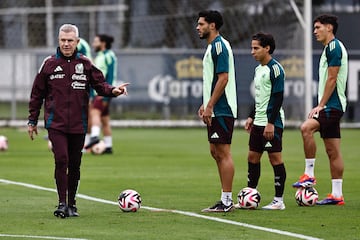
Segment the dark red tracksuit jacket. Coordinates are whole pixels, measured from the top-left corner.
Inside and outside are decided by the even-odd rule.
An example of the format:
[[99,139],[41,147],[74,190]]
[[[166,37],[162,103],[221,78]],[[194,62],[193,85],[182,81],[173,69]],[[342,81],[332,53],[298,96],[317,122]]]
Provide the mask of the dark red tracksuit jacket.
[[79,53],[75,52],[73,56],[69,57],[65,57],[58,48],[56,54],[45,59],[34,81],[29,104],[29,122],[36,125],[37,123],[43,101],[45,100],[44,109],[45,128],[49,128],[72,134],[86,134],[88,117],[89,91],[90,87],[94,88],[100,96],[115,97],[112,93],[114,87],[106,83],[102,72],[93,65],[90,60]]

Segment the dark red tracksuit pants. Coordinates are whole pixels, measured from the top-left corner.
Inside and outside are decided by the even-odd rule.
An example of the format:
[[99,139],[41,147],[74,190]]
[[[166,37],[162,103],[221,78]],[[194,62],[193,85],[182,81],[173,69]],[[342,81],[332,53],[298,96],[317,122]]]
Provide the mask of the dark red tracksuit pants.
[[[76,205],[75,199],[78,186],[80,178],[80,169],[82,153],[82,149],[84,144],[85,134],[70,134],[64,133],[60,131],[52,129],[48,129],[49,140],[52,142],[52,150],[54,154],[55,162],[55,178],[59,200],[59,202],[68,203],[68,205]],[[68,201],[66,201],[66,197],[68,197]]]

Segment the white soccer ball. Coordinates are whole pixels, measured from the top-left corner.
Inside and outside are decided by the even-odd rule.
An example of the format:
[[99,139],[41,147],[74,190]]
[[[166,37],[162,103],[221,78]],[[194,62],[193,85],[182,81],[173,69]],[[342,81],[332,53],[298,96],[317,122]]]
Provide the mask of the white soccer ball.
[[4,151],[8,150],[8,141],[7,137],[1,135],[0,138],[0,151]]
[[138,211],[141,206],[141,202],[142,202],[140,194],[137,191],[129,189],[121,192],[118,198],[118,200],[119,208],[124,212],[134,212]]
[[259,206],[261,198],[261,196],[258,190],[253,188],[248,187],[242,188],[238,194],[238,201],[240,208],[249,209],[255,209]]
[[91,152],[96,155],[100,155],[104,152],[106,148],[105,144],[103,140],[100,140],[99,143],[95,144],[91,149]]
[[299,188],[296,192],[295,197],[296,201],[299,206],[314,206],[316,203],[318,199],[318,193],[315,188],[311,187],[308,187],[304,188]]

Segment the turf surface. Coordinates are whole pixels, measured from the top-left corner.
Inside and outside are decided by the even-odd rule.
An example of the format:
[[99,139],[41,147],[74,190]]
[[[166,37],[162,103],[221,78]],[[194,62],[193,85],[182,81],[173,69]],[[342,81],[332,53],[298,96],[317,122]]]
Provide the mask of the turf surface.
[[[196,213],[218,200],[220,192],[218,176],[214,161],[210,159],[205,129],[114,129],[114,154],[110,156],[94,156],[88,153],[83,157],[80,193],[108,200],[115,201],[121,190],[132,188],[140,192],[145,206],[182,210]],[[0,239],[8,239],[1,234],[32,235],[96,239],[117,239],[126,237],[138,239],[297,239],[292,237],[202,219],[164,212],[153,212],[143,209],[136,213],[123,213],[115,206],[82,199],[77,199],[81,218],[57,219],[52,214],[58,199],[54,193],[0,183]],[[205,214],[225,219],[326,239],[360,239],[360,183],[359,138],[360,130],[343,130],[342,151],[345,161],[344,190],[346,206],[297,207],[294,198],[295,190],[290,186],[302,172],[304,167],[301,138],[298,130],[286,130],[284,134],[284,149],[283,154],[287,170],[287,180],[285,194],[286,211],[240,210],[226,214]],[[52,153],[47,150],[47,143],[42,139],[46,132],[42,130],[34,143],[30,141],[24,129],[0,129],[0,135],[8,136],[10,148],[7,152],[0,152],[0,178],[54,188]],[[234,134],[232,152],[236,167],[234,186],[234,198],[240,189],[246,185],[246,161],[248,136],[243,130],[237,129]],[[316,187],[322,199],[331,189],[328,161],[324,151],[321,139],[317,136],[318,150],[316,172],[318,183]],[[267,204],[273,198],[273,173],[265,154],[262,160],[262,173],[259,185],[259,190],[262,196],[261,206]]]

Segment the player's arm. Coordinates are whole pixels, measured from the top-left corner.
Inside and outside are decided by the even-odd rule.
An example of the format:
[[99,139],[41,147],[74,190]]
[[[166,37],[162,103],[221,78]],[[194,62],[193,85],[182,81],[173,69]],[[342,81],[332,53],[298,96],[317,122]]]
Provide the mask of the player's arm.
[[312,110],[309,114],[308,118],[310,118],[317,117],[320,111],[324,109],[331,96],[334,91],[336,86],[337,78],[341,65],[342,53],[341,46],[336,42],[334,42],[334,48],[326,48],[326,54],[327,62],[328,68],[327,66],[328,77],[327,77],[324,89],[323,95],[318,104],[318,106],[313,109]]
[[[274,137],[275,127],[274,125],[277,118],[279,116],[281,107],[283,102],[284,90],[284,84],[285,76],[282,72],[276,76],[275,76],[275,72],[273,76],[271,73],[271,77],[272,89],[271,97],[273,100],[272,104],[273,104],[271,111],[268,115],[268,122],[264,130],[263,135],[267,140],[272,140]],[[274,65],[271,69],[280,69],[278,65]]]
[[272,98],[274,99],[274,103],[273,108],[270,115],[269,115],[268,119],[268,123],[273,124],[275,123],[277,117],[278,117],[283,101],[283,92],[277,92],[272,94]]
[[91,67],[90,82],[91,86],[97,93],[97,94],[101,96],[115,97],[117,96],[113,94],[113,90],[116,88],[106,83],[106,82],[103,74],[99,68],[92,64]]
[[198,116],[202,121],[203,117],[204,109],[204,105],[203,104],[199,107],[198,112]]
[[251,111],[249,114],[244,127],[247,132],[250,133],[253,125],[253,122],[255,118],[256,108],[254,103]]
[[274,124],[279,114],[283,101],[283,92],[275,92],[277,93],[272,93],[272,97],[274,100],[273,107],[271,112],[268,118],[268,123],[265,128],[263,134],[263,135],[267,140],[271,140],[274,138],[274,134],[275,128]]
[[328,78],[327,78],[325,86],[323,95],[317,107],[316,107],[310,112],[309,117],[310,119],[319,114],[318,113],[322,110],[323,110],[326,104],[330,98],[335,89],[337,80],[338,73],[340,68],[340,66],[329,66],[328,69]]
[[213,109],[215,105],[218,101],[224,92],[228,81],[228,72],[218,73],[218,79],[212,94],[206,108],[203,113],[203,119],[206,124],[210,126],[211,126],[211,124]]
[[45,97],[46,93],[46,76],[43,72],[43,68],[42,68],[37,75],[34,81],[31,93],[29,104],[28,128],[28,133],[31,140],[35,139],[34,138],[34,134],[38,135],[37,134],[37,127],[38,119],[43,101]]
[[338,75],[340,67],[338,66],[331,66],[333,67],[328,67],[328,78],[326,82],[323,96],[319,104],[320,107],[324,107],[330,98],[335,89]]
[[127,89],[126,87],[131,83],[125,83],[118,85],[120,86],[115,87],[107,83],[101,71],[92,64],[91,65],[90,82],[91,87],[94,88],[97,93],[101,96],[112,97],[116,97],[120,95],[127,95]]

